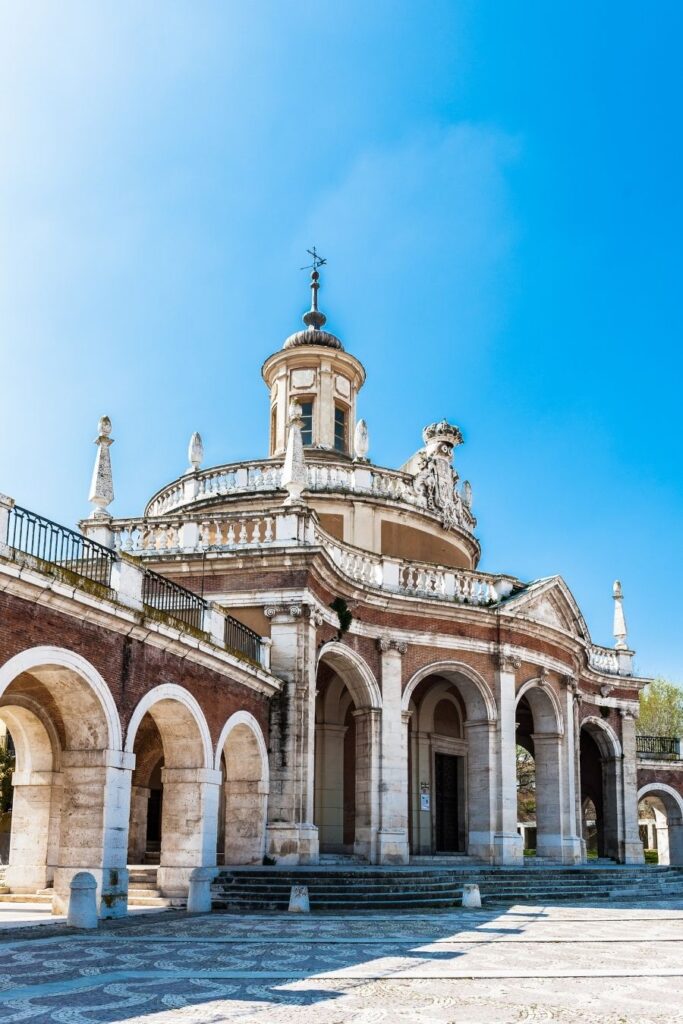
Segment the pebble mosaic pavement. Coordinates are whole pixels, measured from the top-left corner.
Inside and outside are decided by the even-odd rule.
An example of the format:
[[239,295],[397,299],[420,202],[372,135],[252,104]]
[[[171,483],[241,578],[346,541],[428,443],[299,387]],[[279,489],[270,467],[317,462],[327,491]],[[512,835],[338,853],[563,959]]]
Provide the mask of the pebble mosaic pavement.
[[96,933],[28,934],[3,933],[0,942],[0,1021],[4,1024],[219,1024],[380,1024],[534,1024],[546,1021],[567,1024],[669,1024],[683,1020],[683,901],[654,904],[583,904],[571,906],[529,906],[452,912],[298,917],[285,914],[252,917],[217,914],[192,917],[170,914],[104,925]]

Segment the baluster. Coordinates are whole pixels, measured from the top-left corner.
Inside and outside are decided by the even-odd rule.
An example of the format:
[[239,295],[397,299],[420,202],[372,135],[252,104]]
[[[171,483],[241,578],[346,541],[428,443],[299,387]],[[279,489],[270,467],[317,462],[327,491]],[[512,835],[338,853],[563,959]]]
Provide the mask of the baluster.
[[254,544],[261,544],[261,519],[256,519],[253,524],[251,542]]
[[265,530],[264,543],[271,543],[273,539],[274,528],[274,522],[273,517],[267,516],[265,522]]
[[247,534],[246,527],[244,521],[241,521],[238,539],[238,544],[243,545],[247,543]]
[[234,523],[230,522],[227,533],[227,545],[231,547],[235,545],[235,532]]

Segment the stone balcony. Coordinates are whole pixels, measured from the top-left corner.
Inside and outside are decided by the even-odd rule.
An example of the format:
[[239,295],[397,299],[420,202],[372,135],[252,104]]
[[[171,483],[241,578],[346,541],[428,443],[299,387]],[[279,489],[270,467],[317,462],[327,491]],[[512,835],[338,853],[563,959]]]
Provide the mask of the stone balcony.
[[[228,464],[211,469],[188,473],[160,490],[150,501],[145,510],[146,517],[164,516],[189,505],[210,502],[215,499],[237,497],[244,495],[275,495],[280,489],[283,461],[273,459]],[[415,486],[415,476],[405,472],[373,466],[368,463],[333,462],[306,456],[307,491],[312,494],[345,494],[397,503],[426,514],[431,512],[428,500]],[[472,535],[477,521],[465,499],[456,493],[455,509],[456,527]]]

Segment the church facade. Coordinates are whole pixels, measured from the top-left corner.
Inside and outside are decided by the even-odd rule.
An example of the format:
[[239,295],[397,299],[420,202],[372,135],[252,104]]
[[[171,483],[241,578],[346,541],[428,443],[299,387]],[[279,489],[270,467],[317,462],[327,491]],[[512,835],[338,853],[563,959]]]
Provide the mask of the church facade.
[[[226,863],[316,864],[324,855],[350,855],[372,864],[408,864],[412,858],[468,856],[486,864],[523,865],[524,853],[517,812],[517,758],[520,747],[534,759],[536,855],[565,866],[586,862],[587,820],[594,826],[597,854],[628,864],[644,860],[637,811],[639,786],[636,729],[639,691],[647,681],[634,675],[618,582],[613,587],[615,647],[596,646],[570,590],[559,576],[530,582],[480,571],[471,485],[460,480],[453,458],[462,440],[459,428],[443,420],[424,427],[421,447],[397,470],[370,462],[367,426],[356,412],[366,370],[329,330],[318,304],[319,275],[313,269],[311,306],[300,329],[263,363],[262,374],[269,398],[270,448],[267,458],[204,469],[200,435],[191,438],[188,470],[153,496],[139,518],[112,517],[111,423],[102,419],[90,498],[96,511],[81,523],[81,541],[111,566],[106,580],[78,584],[87,555],[49,560],[17,537],[26,527],[11,500],[0,503],[0,569],[5,573],[0,658],[0,711],[17,749],[11,850],[5,885],[18,891],[53,885],[61,906],[75,868],[96,869],[102,898],[112,914],[125,895],[127,866],[157,857],[159,890],[182,895],[193,867]],[[672,863],[677,860],[681,816],[675,775],[670,820]],[[39,596],[46,573],[50,599]],[[29,552],[17,569],[17,551]]]

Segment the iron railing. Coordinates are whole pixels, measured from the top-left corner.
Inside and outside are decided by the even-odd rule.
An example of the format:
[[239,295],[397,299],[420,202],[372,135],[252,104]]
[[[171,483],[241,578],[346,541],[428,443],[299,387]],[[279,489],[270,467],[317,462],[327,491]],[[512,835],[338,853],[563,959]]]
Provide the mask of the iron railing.
[[76,532],[19,506],[14,505],[8,515],[7,546],[15,552],[20,552],[42,562],[49,563],[106,586],[111,587],[111,570],[116,557],[115,552]]
[[172,580],[157,573],[152,570],[145,568],[143,578],[142,599],[145,606],[150,609],[170,616],[198,630],[202,630],[204,626],[204,614],[206,607],[206,603],[201,597]]
[[244,655],[256,663],[260,663],[261,639],[260,635],[230,615],[225,616],[225,632],[224,636],[226,648]]
[[680,738],[676,737],[670,737],[639,735],[636,738],[636,750],[638,755],[656,758],[663,758],[680,759]]

